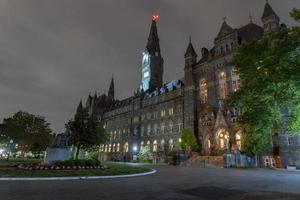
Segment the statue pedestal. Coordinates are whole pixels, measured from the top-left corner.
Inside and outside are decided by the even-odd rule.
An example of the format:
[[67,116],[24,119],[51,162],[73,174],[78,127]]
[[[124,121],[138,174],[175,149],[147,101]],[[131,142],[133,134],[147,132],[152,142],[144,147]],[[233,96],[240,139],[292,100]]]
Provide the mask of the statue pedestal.
[[47,148],[45,157],[44,162],[44,163],[48,164],[52,164],[55,161],[59,160],[63,161],[68,160],[70,159],[72,154],[71,153],[71,149],[69,148]]

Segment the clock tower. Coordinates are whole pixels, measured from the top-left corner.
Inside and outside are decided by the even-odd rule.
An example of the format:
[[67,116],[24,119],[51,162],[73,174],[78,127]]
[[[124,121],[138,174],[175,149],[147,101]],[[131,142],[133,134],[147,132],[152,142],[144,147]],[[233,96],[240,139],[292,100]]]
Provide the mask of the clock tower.
[[143,52],[142,65],[142,75],[140,89],[143,92],[156,90],[154,89],[158,88],[162,87],[163,83],[163,65],[164,61],[161,55],[158,35],[157,28],[157,22],[159,18],[159,15],[153,13],[152,18],[152,22],[149,35],[148,40],[145,51]]

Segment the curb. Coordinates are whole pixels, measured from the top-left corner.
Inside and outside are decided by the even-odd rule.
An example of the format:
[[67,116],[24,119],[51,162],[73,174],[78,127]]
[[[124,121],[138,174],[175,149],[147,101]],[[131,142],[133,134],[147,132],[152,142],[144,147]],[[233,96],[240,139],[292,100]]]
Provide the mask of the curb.
[[121,175],[102,176],[86,176],[60,177],[11,177],[3,178],[5,177],[0,178],[0,181],[37,181],[54,180],[88,180],[101,179],[105,179],[124,178],[137,177],[151,175],[156,173],[158,171],[154,169],[150,169],[153,171],[148,172],[135,174]]

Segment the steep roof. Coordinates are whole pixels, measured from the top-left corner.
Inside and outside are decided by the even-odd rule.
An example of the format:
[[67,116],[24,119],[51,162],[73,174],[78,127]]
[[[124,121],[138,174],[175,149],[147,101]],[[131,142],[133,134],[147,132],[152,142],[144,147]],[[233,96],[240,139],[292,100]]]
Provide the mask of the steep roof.
[[276,13],[274,11],[270,4],[267,2],[266,2],[263,13],[262,18],[261,16],[262,19],[268,17],[272,15],[276,15],[274,16],[278,17]]
[[151,54],[156,53],[154,52],[159,52],[160,54],[159,36],[158,38],[157,24],[155,20],[152,20],[152,22],[149,35],[148,40],[148,42],[146,46],[147,51]]
[[217,38],[219,38],[225,36],[230,33],[234,31],[234,29],[225,22],[227,21],[224,21],[217,36]]
[[255,39],[259,39],[262,38],[263,34],[263,28],[260,26],[251,22],[250,23],[238,29],[238,36],[242,39],[248,41]]
[[187,48],[185,55],[185,58],[188,54],[189,55],[197,56],[197,55],[192,44],[191,39],[190,41]]

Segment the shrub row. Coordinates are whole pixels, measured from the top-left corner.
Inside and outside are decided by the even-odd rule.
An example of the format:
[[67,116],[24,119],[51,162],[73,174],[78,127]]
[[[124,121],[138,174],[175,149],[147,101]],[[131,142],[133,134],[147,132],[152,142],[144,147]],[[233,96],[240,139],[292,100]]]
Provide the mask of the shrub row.
[[79,167],[83,168],[90,167],[96,167],[101,166],[101,165],[100,161],[99,161],[95,159],[88,159],[86,160],[72,160],[60,161],[56,161],[50,166],[59,167]]
[[100,161],[93,159],[90,159],[86,160],[72,160],[60,161],[56,161],[52,164],[51,165],[39,164],[32,164],[34,163],[28,164],[21,164],[17,166],[17,168],[27,170],[49,170],[70,169],[85,169],[106,168],[106,166],[101,165]]

